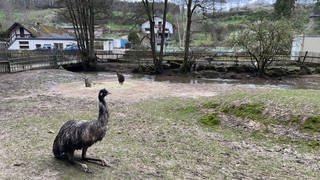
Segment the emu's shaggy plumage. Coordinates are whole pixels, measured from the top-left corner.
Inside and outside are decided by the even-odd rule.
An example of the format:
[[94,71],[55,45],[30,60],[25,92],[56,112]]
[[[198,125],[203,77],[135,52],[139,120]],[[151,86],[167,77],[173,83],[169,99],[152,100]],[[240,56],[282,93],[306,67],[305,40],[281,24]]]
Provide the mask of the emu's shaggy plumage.
[[118,72],[117,73],[118,82],[122,85],[124,83],[125,79],[124,75]]
[[[105,161],[100,159],[88,158],[86,156],[86,152],[87,148],[94,144],[96,142],[102,140],[106,133],[108,121],[109,119],[109,115],[106,103],[104,99],[109,93],[106,89],[101,89],[98,96],[99,102],[99,114],[97,120],[89,121],[82,121],[70,120],[65,123],[61,128],[53,143],[53,153],[56,158],[61,159],[66,159],[73,163],[76,163],[73,158],[75,149],[76,150],[82,149],[82,159],[85,160],[100,161],[105,166]],[[79,163],[83,168],[83,164]]]

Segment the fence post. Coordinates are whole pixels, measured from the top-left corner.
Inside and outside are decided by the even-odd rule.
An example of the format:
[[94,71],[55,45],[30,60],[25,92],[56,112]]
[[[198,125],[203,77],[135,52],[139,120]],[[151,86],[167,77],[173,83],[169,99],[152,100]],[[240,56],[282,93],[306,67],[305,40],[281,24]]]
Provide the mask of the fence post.
[[59,55],[58,54],[60,53],[56,53],[53,57],[54,64],[54,68],[58,68],[58,61]]
[[308,54],[308,51],[306,51],[304,56],[303,58],[302,65],[304,63]]

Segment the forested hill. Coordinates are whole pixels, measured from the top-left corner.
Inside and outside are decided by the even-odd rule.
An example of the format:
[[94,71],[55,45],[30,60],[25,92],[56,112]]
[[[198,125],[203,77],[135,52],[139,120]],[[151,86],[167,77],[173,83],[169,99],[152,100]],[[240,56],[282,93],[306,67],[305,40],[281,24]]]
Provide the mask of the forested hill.
[[[243,25],[255,21],[262,15],[267,16],[273,14],[273,8],[272,3],[276,0],[218,0],[215,2],[226,2],[221,5],[233,7],[230,12],[222,11],[210,14],[205,17],[200,13],[194,16],[194,22],[192,26],[193,36],[193,45],[202,46],[220,45],[224,43],[230,33],[243,28]],[[70,25],[69,21],[65,19],[61,12],[62,8],[58,2],[62,0],[0,0],[0,31],[4,31],[15,22],[34,23],[38,22],[50,25]],[[96,24],[105,28],[105,32],[104,37],[120,37],[128,34],[129,31],[139,32],[139,25],[147,19],[142,7],[140,1],[100,0],[103,1],[109,1],[113,4],[111,9],[106,9],[103,13],[108,13],[108,18],[103,14],[98,14]],[[314,0],[299,0],[302,4],[296,4],[295,12],[292,19],[298,25],[297,29],[302,29],[306,27],[309,21],[309,16],[313,6],[307,3]],[[168,21],[174,24],[176,30],[183,29],[183,23],[185,20],[182,15],[181,9],[177,3],[182,0],[173,0],[169,6]],[[156,15],[161,16],[163,6],[159,3],[156,7]],[[173,39],[178,41],[179,36],[175,32]]]

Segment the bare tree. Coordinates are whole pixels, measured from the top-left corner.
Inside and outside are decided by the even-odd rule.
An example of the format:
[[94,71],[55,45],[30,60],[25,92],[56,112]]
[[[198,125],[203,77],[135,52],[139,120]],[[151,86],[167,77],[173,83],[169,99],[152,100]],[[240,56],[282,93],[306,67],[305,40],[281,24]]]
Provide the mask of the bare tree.
[[155,4],[154,0],[151,1],[153,2],[149,2],[149,0],[142,0],[143,5],[148,18],[148,19],[150,26],[150,35],[149,39],[152,53],[152,56],[154,64],[155,68],[154,66],[156,72],[161,70],[159,66],[159,64],[161,64],[157,58],[156,53],[156,45],[155,30],[154,32],[155,26],[155,19],[154,21],[155,13],[154,4]]
[[[160,48],[159,61],[162,62],[163,60],[163,54],[165,43],[166,26],[166,22],[168,9],[168,0],[164,0],[164,5],[163,16],[163,20],[161,36]],[[161,66],[161,70],[162,72],[162,68]]]
[[262,19],[251,24],[245,29],[235,33],[231,35],[229,41],[232,46],[239,48],[244,48],[251,57],[252,64],[255,69],[260,76],[264,76],[266,73],[266,68],[276,59],[277,55],[287,55],[290,51],[292,40],[293,34],[293,30],[292,23],[288,21],[284,20],[272,21],[266,19]]
[[91,63],[95,63],[96,59],[94,49],[94,38],[95,40],[94,33],[94,11],[93,0],[65,0],[65,4],[68,10],[74,29],[75,34],[80,51],[83,59],[82,59],[85,67],[87,68],[89,67]]
[[160,35],[161,33],[160,51],[159,56],[158,58],[156,47],[156,42],[155,21],[155,1],[153,0],[152,1],[146,0],[142,0],[143,5],[148,18],[148,19],[150,26],[150,35],[149,39],[151,48],[153,61],[154,65],[154,70],[156,74],[158,74],[162,73],[163,69],[162,65],[163,55],[165,40],[166,20],[166,18],[168,10],[168,0],[164,0],[163,16],[163,20]]
[[192,18],[195,12],[197,12],[198,9],[200,9],[200,11],[205,12],[209,10],[212,10],[214,6],[215,0],[185,0],[187,12],[186,16],[187,18],[185,33],[184,52],[184,57],[183,62],[181,67],[181,71],[186,73],[190,71],[193,63],[191,60],[190,55],[190,50],[191,32]]
[[85,68],[94,67],[97,59],[95,54],[94,47],[95,36],[94,35],[96,17],[97,13],[100,13],[102,9],[106,12],[111,7],[112,1],[108,0],[109,1],[103,0],[61,0],[57,2],[65,6],[67,10],[67,14],[63,10],[62,12],[72,23],[80,52],[83,60],[83,64]]

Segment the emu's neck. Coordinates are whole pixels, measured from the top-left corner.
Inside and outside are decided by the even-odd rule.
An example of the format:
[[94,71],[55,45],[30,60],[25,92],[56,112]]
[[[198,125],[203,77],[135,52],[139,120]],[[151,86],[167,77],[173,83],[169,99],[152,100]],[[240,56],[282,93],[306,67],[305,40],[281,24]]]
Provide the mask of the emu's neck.
[[108,122],[109,116],[108,107],[107,109],[106,100],[105,102],[104,98],[99,98],[99,113],[97,121],[101,123],[102,126],[106,126]]

